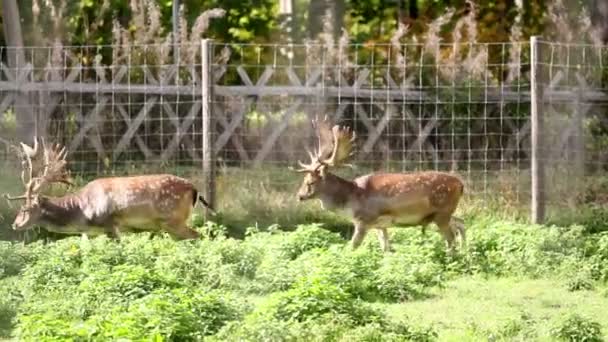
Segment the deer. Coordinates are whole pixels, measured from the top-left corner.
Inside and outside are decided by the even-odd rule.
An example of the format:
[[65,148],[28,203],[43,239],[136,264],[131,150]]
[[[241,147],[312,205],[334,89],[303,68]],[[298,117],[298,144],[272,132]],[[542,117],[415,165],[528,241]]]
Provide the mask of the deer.
[[74,185],[66,166],[67,149],[58,144],[48,146],[42,138],[40,142],[34,136],[34,145],[30,146],[21,142],[21,151],[16,147],[22,158],[21,180],[25,188],[23,195],[17,196],[3,195],[9,201],[23,200],[12,225],[13,230],[24,231],[38,225],[43,225],[49,231],[61,234],[80,234],[84,237],[104,234],[113,239],[120,240],[121,232],[152,231],[151,238],[162,231],[169,233],[175,240],[198,239],[200,234],[186,224],[195,205],[200,201],[212,214],[216,214],[209,204],[190,181],[170,174],[162,174],[99,178],[89,182],[79,190],[59,197],[42,196],[42,191],[46,186],[56,183],[62,183],[70,186]]
[[347,127],[331,124],[326,117],[322,120],[313,119],[312,124],[319,145],[314,152],[306,149],[310,158],[309,164],[298,161],[300,169],[289,169],[306,174],[296,194],[299,202],[315,199],[320,200],[323,209],[344,213],[350,217],[355,229],[350,242],[353,249],[357,249],[370,229],[376,229],[381,248],[385,253],[391,250],[387,228],[392,227],[405,227],[422,226],[423,235],[429,224],[434,223],[445,240],[449,253],[453,254],[455,237],[459,235],[462,247],[466,242],[464,221],[453,215],[464,192],[464,183],[454,174],[437,171],[422,171],[406,173],[370,173],[349,181],[330,172],[331,168],[342,166],[353,166],[345,162],[354,155],[353,149],[357,135]]

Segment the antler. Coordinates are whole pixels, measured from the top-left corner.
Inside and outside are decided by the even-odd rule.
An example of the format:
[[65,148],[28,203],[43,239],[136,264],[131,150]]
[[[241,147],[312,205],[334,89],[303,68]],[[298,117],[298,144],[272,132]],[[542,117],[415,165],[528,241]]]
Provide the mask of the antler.
[[296,171],[303,172],[314,171],[323,165],[332,166],[339,166],[350,157],[354,154],[353,150],[356,134],[347,127],[341,127],[338,125],[331,126],[326,116],[322,121],[315,119],[312,122],[314,129],[315,127],[318,140],[318,148],[316,152],[307,151],[311,159],[310,164],[305,164],[298,160],[301,169]]
[[[24,185],[27,185],[33,179],[35,174],[39,171],[40,165],[40,153],[38,141],[38,137],[34,136],[34,143],[33,147],[31,147],[21,141],[20,143],[23,152],[21,152],[16,148],[18,153],[22,156],[22,168],[21,179]],[[27,170],[28,176],[27,181],[25,178],[25,174]]]
[[45,161],[43,173],[41,177],[45,182],[52,183],[58,182],[73,185],[66,167],[67,163],[66,159],[67,155],[67,151],[65,147],[58,144],[54,144],[48,149],[42,140],[44,151],[44,161]]
[[[37,137],[34,137],[34,146],[31,147],[24,143],[20,143],[22,150],[21,154],[23,159],[22,164],[23,169],[21,175],[22,181],[25,187],[25,191],[23,195],[14,197],[7,195],[3,196],[8,200],[30,199],[32,195],[39,192],[44,185],[58,182],[73,185],[66,167],[66,161],[67,153],[66,148],[57,144],[47,147],[43,137],[39,145]],[[26,171],[29,176],[26,181]]]

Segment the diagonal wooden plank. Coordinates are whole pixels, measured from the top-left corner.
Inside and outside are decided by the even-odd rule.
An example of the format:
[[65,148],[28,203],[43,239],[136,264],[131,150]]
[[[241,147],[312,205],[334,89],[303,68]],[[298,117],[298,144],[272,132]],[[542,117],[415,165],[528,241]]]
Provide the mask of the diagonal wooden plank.
[[[155,155],[148,147],[143,140],[138,134],[134,136],[135,141],[139,148],[142,152],[147,160],[155,159]],[[132,126],[132,121],[125,108],[124,109],[124,104],[118,103],[120,104],[116,104],[119,113],[127,125],[128,126]]]
[[29,77],[34,75],[33,74],[33,67],[31,63],[27,63],[24,67],[19,69],[17,73],[16,80],[16,82],[21,83],[26,81],[31,78]]
[[120,83],[123,79],[125,75],[126,75],[128,70],[127,66],[123,65],[121,65],[116,73],[115,73],[113,79],[112,77],[112,82],[113,84]]
[[[181,129],[180,125],[180,121],[179,117],[170,105],[170,104],[164,101],[162,105],[164,113],[166,113],[172,124],[176,130],[176,131]],[[190,157],[196,160],[201,158],[197,155],[195,151],[194,144],[189,135],[181,136],[181,139],[187,147],[186,150]],[[201,101],[196,101],[199,102]]]
[[64,82],[69,83],[71,83],[75,81],[77,77],[81,74],[83,67],[82,69],[82,64],[78,63],[77,65],[72,68],[71,69],[68,75],[64,81]]
[[355,81],[352,87],[353,88],[359,88],[368,83],[368,79],[367,79],[370,73],[370,71],[368,68],[364,68],[359,71],[359,72]]
[[334,114],[333,120],[335,121],[333,122],[339,122],[342,118],[347,108],[352,104],[350,101],[346,100],[342,100],[339,104]]
[[243,66],[239,65],[236,70],[237,70],[237,73],[243,82],[245,86],[252,86],[254,85],[246,71]]
[[371,132],[375,130],[375,127],[371,121],[371,120],[368,115],[367,112],[361,103],[357,103],[355,107],[356,111],[356,115],[361,119],[361,122],[365,125],[368,132]]
[[74,137],[71,142],[69,146],[69,151],[76,151],[81,144],[84,138],[88,136],[88,133],[91,129],[99,124],[99,113],[104,109],[106,105],[110,98],[103,96],[96,104],[92,110],[85,116],[81,115],[80,122],[83,124],[78,132]]
[[[91,144],[94,148],[98,156],[98,158],[103,159],[105,158],[105,150],[103,146],[99,130],[97,129],[97,125],[101,121],[96,119],[92,121],[95,123],[89,130],[86,134],[85,137]],[[79,111],[76,112],[76,120],[79,124],[84,126],[85,123],[93,113],[92,113],[95,108],[90,111],[88,115],[85,116]],[[101,102],[110,100],[105,96],[103,96],[97,101]]]
[[214,149],[217,151],[221,150],[224,147],[231,137],[238,126],[241,125],[246,112],[247,112],[254,100],[254,98],[249,97],[245,99],[245,104],[234,114],[230,123],[224,126],[224,130],[221,135],[217,138]]
[[265,86],[266,84],[270,79],[273,74],[275,69],[270,66],[267,65],[264,71],[257,81],[256,84],[256,86]]
[[285,69],[287,76],[290,81],[291,85],[296,86],[301,86],[302,84],[299,78],[295,72],[292,67],[286,67]]
[[146,84],[159,85],[159,82],[153,74],[152,72],[147,65],[142,65],[141,68],[143,72],[144,76],[144,81]]
[[167,85],[174,78],[177,73],[178,69],[178,65],[171,65],[168,70],[165,74],[160,76],[160,85],[163,86]]
[[[234,146],[242,161],[250,161],[250,158],[245,148],[244,148],[239,136],[235,134],[230,134],[230,140]],[[216,103],[214,103],[214,113],[216,113],[215,117],[220,124],[225,130],[229,124],[223,114],[222,108]],[[215,149],[215,154],[218,154],[222,149]]]
[[[188,114],[182,121],[181,125],[177,127],[174,136],[170,142],[164,150],[160,157],[161,161],[166,162],[175,152],[181,141],[183,136],[186,134],[196,118],[202,107],[202,101],[195,101],[192,105]],[[192,150],[189,147],[188,150]]]
[[259,166],[263,160],[264,160],[275,144],[277,139],[282,133],[287,126],[292,117],[303,102],[303,98],[298,98],[286,109],[283,115],[280,123],[267,138],[254,160],[254,165]]
[[5,92],[2,100],[0,103],[0,113],[5,113],[9,106],[10,106],[14,103],[15,99],[15,93],[11,92]]
[[44,80],[58,81],[62,81],[62,77],[59,72],[59,68],[54,67],[49,64],[46,64],[48,65],[44,68],[45,72]]
[[[427,140],[427,139],[431,132],[436,126],[438,122],[438,117],[432,117],[418,134],[416,140],[412,144],[406,153],[406,158],[408,158],[411,154],[420,150]],[[434,146],[430,145],[432,146],[431,151],[434,155],[436,152]]]
[[400,89],[400,86],[396,84],[396,83],[393,78],[389,72],[387,72],[386,75],[386,80],[389,87],[389,88],[394,89]]
[[106,72],[106,68],[102,65],[98,63],[100,62],[96,60],[94,66],[94,70],[96,75],[99,79],[98,83],[105,84],[107,83]]
[[201,83],[201,81],[199,75],[197,71],[200,67],[200,65],[189,65],[187,69],[189,74],[191,78],[191,84],[194,85],[200,85]]
[[9,82],[14,82],[15,80],[15,78],[11,70],[5,63],[1,62],[0,63],[0,68],[2,71],[4,75]]
[[[219,66],[215,66],[213,72],[213,84],[216,84],[223,76],[226,72],[227,71],[227,67],[226,65],[223,65]],[[198,75],[196,79],[197,81],[198,79]],[[194,84],[198,84],[200,83],[196,83]]]
[[128,127],[127,131],[123,135],[116,146],[115,146],[113,155],[115,159],[120,155],[131,141],[133,136],[139,128],[142,123],[147,116],[149,112],[158,101],[158,97],[149,98],[141,109],[136,117]]
[[[404,112],[404,116],[409,124],[409,128],[413,129],[412,134],[418,137],[420,134],[420,132],[425,128],[420,126],[418,122],[419,118],[413,115],[410,109],[406,109]],[[428,140],[424,139],[421,146],[423,145],[430,150],[433,155],[437,155],[437,151],[435,150],[435,146],[431,144]],[[405,157],[409,157],[409,153],[407,153]],[[418,148],[421,149],[421,147]]]
[[390,106],[387,107],[384,115],[380,122],[376,125],[374,130],[369,133],[368,138],[364,145],[362,149],[364,153],[368,153],[372,151],[375,144],[383,132],[386,128],[392,116],[393,111]]
[[322,68],[318,67],[320,68],[316,68],[309,74],[307,79],[305,83],[305,86],[311,86],[315,84],[320,78],[322,75]]

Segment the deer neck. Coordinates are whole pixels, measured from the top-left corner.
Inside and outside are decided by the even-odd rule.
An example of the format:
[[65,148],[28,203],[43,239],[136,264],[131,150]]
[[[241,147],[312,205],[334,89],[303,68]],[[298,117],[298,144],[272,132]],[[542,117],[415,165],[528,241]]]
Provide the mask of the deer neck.
[[62,197],[46,198],[41,198],[42,220],[49,224],[59,227],[79,223],[82,217],[82,213],[77,196],[70,194]]
[[348,207],[356,195],[358,189],[357,185],[353,182],[332,174],[331,173],[327,173],[324,179],[324,185],[320,194],[319,197],[322,203],[323,208],[331,210],[340,210]]

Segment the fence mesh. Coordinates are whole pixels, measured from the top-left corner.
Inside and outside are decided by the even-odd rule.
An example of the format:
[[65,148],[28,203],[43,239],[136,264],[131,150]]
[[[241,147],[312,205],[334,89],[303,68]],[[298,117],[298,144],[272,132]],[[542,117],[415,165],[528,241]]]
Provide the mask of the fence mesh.
[[352,127],[358,135],[358,152],[355,158],[356,174],[374,171],[453,170],[465,176],[469,184],[469,194],[484,196],[501,191],[519,203],[529,197],[529,48],[529,44],[470,44],[348,45],[328,46],[314,45],[217,45],[215,49],[230,48],[232,53],[227,62],[213,65],[217,75],[214,113],[220,121],[218,145],[219,158],[226,167],[285,167],[307,157],[304,146],[314,144],[314,133],[310,122],[313,117],[327,115],[332,121]]
[[[485,200],[499,198],[501,203],[528,208],[530,197],[530,43],[494,43],[446,44],[431,41],[421,44],[350,45],[286,44],[257,45],[212,43],[213,96],[210,104],[202,103],[200,44],[182,45],[184,58],[175,64],[166,45],[71,47],[57,46],[22,49],[26,63],[16,69],[5,60],[0,66],[0,136],[6,143],[29,139],[35,133],[69,146],[71,171],[86,176],[163,171],[189,175],[202,171],[202,106],[209,105],[214,123],[211,139],[218,167],[218,193],[221,207],[222,194],[233,194],[235,178],[256,184],[255,191],[266,191],[270,186],[286,193],[294,192],[300,179],[286,168],[307,157],[305,147],[314,145],[311,118],[327,115],[333,122],[352,127],[358,135],[354,169],[337,170],[339,174],[350,177],[374,171],[451,170],[461,174],[467,183],[467,196]],[[547,177],[546,197],[552,209],[574,208],[582,202],[601,202],[605,192],[600,178],[608,162],[605,81],[606,50],[595,46],[541,42],[542,58],[538,62],[545,90],[542,100],[545,120],[543,159]],[[12,157],[7,147],[2,152],[5,159]],[[2,57],[15,52],[4,49]]]
[[539,44],[540,58],[537,63],[544,94],[540,101],[542,105],[543,129],[541,133],[543,145],[540,160],[545,169],[545,195],[549,218],[577,213],[582,206],[605,206],[608,202],[607,192],[608,186],[605,175],[608,164],[608,112],[606,91],[608,51],[605,47],[582,44],[569,44],[541,41]]
[[[34,134],[66,145],[70,152],[70,167],[75,173],[89,176],[125,172],[132,169],[167,167],[172,168],[182,165],[201,165],[201,141],[200,58],[193,58],[189,64],[167,64],[168,47],[160,45],[139,46],[51,47],[31,47],[21,51],[26,57],[26,65],[18,69],[8,67],[5,62],[0,66],[2,99],[0,106],[2,117],[2,136],[12,140],[17,139],[31,141]],[[200,45],[182,46],[199,55]],[[15,53],[8,49],[7,54]]]

